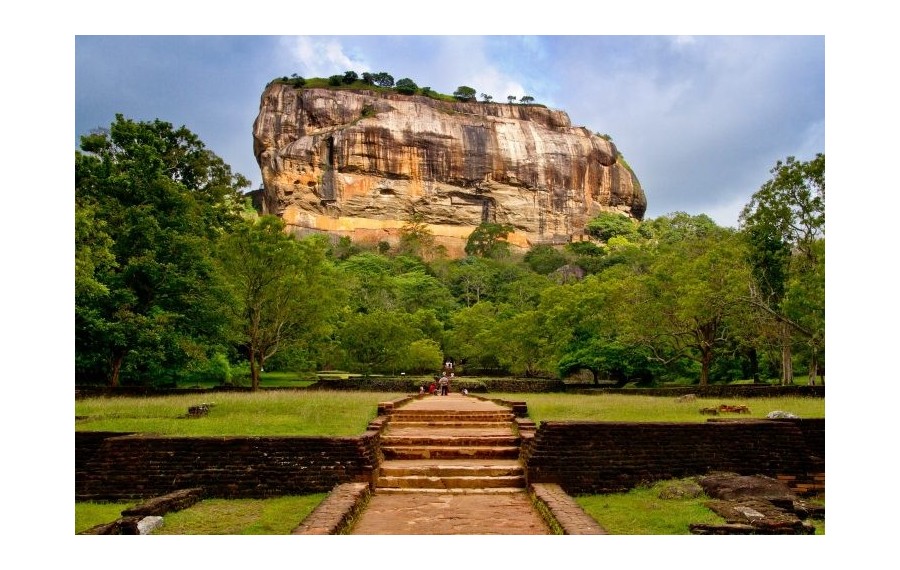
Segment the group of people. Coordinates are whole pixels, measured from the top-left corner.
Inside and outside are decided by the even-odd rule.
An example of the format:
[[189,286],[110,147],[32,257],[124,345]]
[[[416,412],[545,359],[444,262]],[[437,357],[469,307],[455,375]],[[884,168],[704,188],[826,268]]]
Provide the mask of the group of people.
[[[453,360],[447,360],[444,364],[444,368],[441,376],[439,377],[435,376],[427,391],[431,395],[438,395],[445,396],[449,395],[451,381],[455,378],[455,374],[453,371]],[[420,386],[420,394],[424,394],[426,390],[424,386]],[[468,392],[465,388],[462,393],[467,394]]]

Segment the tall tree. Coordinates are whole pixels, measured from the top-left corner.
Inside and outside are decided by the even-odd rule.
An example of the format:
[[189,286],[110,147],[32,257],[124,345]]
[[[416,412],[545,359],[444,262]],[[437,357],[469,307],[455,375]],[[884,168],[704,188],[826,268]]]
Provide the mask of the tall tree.
[[711,366],[718,350],[728,343],[744,304],[744,293],[749,277],[742,241],[731,229],[717,228],[712,231],[661,244],[655,253],[648,272],[636,276],[630,298],[622,299],[631,310],[627,325],[628,336],[635,342],[652,350],[659,361],[670,362],[682,358],[694,359],[700,366],[699,383],[704,386],[709,382]]
[[242,208],[241,189],[250,185],[244,177],[236,174],[185,127],[175,128],[165,121],[136,122],[119,115],[109,129],[84,136],[75,158],[76,270],[75,328],[76,332],[76,379],[83,380],[103,378],[111,386],[118,386],[124,375],[129,383],[172,382],[192,359],[201,358],[222,340],[221,299],[217,297],[217,276],[211,255],[215,240],[238,222]]
[[368,375],[373,372],[394,372],[408,364],[409,348],[411,343],[422,338],[421,332],[416,329],[410,316],[401,312],[380,310],[370,313],[353,313],[345,319],[338,331],[338,336],[342,348],[347,356],[348,365]]
[[400,252],[407,253],[418,256],[429,261],[435,250],[435,240],[434,235],[426,222],[424,217],[420,214],[413,214],[404,224],[400,231]]
[[[784,304],[789,282],[794,290],[822,291],[822,307],[806,307],[814,314],[824,314],[824,271],[819,271],[820,265],[824,266],[824,246],[825,226],[825,156],[821,153],[806,163],[789,156],[784,162],[778,160],[770,172],[772,176],[752,197],[741,213],[740,223],[750,247],[749,259],[752,265],[754,278],[749,300],[776,321],[781,329],[782,365],[781,383],[789,384],[793,382],[792,345],[794,335],[799,334],[808,340],[812,348],[810,370],[817,368],[817,359],[824,346],[824,316],[821,320],[821,329],[817,324],[811,328],[801,325],[798,318],[805,315],[790,315]],[[811,318],[808,323],[820,323],[818,318]],[[794,308],[800,307],[795,295]],[[810,382],[814,382],[814,373],[810,372]]]
[[483,222],[472,231],[468,237],[466,245],[464,249],[466,254],[476,256],[495,259],[506,257],[509,253],[509,243],[505,240],[509,234],[514,231],[514,227],[509,224],[503,224]]
[[313,236],[300,240],[284,232],[284,221],[273,216],[264,216],[258,219],[245,222],[223,240],[219,256],[229,288],[233,338],[245,350],[250,364],[252,389],[259,389],[259,372],[267,360],[284,348],[311,347],[330,334],[339,303],[341,290],[327,256],[328,244],[321,236]]

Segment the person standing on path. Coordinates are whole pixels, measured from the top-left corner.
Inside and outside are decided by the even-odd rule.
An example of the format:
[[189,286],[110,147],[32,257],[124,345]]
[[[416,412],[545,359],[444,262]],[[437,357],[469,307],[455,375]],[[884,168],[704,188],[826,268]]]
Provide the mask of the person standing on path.
[[440,391],[442,396],[445,396],[449,394],[449,379],[445,373],[440,380]]

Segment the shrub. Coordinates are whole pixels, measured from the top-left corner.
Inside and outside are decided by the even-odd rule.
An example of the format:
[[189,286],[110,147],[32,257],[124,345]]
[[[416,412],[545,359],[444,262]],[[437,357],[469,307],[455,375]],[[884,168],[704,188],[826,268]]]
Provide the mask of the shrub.
[[410,95],[415,94],[418,89],[418,87],[412,79],[408,78],[402,78],[396,82],[395,87],[398,92],[405,95]]

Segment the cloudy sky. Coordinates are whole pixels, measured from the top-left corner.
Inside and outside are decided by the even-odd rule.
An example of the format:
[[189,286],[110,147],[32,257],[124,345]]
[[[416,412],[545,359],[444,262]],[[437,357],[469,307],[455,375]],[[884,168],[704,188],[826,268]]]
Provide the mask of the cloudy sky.
[[270,79],[296,73],[304,77],[325,77],[348,70],[392,73],[395,79],[406,77],[446,94],[465,84],[504,103],[509,95],[534,97],[536,102],[568,112],[573,124],[610,135],[640,179],[648,198],[647,218],[678,211],[708,214],[720,224],[735,226],[742,207],[767,178],[775,161],[791,156],[806,160],[825,150],[825,39],[823,35],[634,35],[630,36],[572,35],[285,36],[207,35],[152,36],[146,35],[76,35],[75,40],[75,140],[92,129],[109,126],[117,112],[136,120],[160,119],[190,128],[212,150],[259,188],[261,175],[252,153],[252,129],[262,91]]

